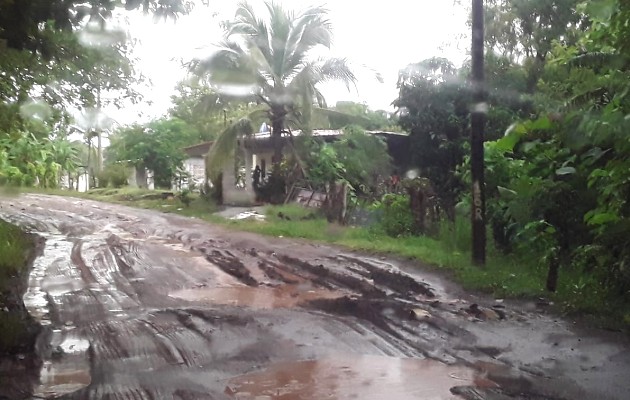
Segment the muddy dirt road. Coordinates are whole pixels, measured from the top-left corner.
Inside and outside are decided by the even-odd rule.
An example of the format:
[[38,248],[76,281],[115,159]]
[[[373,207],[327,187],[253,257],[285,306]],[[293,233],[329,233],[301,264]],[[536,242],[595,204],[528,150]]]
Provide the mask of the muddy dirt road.
[[227,231],[192,219],[83,200],[39,195],[0,199],[0,217],[23,226],[47,238],[43,253],[36,261],[24,300],[30,312],[48,327],[38,346],[45,359],[37,380],[22,389],[38,398],[57,397],[76,399],[446,399],[628,399],[630,395],[630,347],[622,336],[578,330],[570,322],[543,315],[527,305],[463,295],[457,288],[415,267],[325,246]]

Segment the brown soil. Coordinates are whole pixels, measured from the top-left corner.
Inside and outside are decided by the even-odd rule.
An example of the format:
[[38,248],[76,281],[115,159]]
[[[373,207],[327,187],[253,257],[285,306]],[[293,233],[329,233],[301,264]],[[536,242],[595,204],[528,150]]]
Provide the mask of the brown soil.
[[510,303],[498,307],[493,298],[476,297],[414,264],[357,254],[339,248],[235,232],[187,218],[78,199],[36,195],[0,200],[0,216],[45,236],[46,245],[31,274],[25,302],[30,314],[52,329],[45,339],[52,349],[39,373],[42,381],[30,390],[35,396],[80,399],[314,399],[329,398],[402,399],[625,399],[630,389],[630,352],[627,339],[610,333],[577,331],[572,324]]

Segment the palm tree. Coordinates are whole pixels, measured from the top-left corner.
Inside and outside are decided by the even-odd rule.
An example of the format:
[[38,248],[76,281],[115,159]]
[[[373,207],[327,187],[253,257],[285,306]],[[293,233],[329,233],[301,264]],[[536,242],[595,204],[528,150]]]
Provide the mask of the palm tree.
[[[335,80],[345,83],[348,89],[357,81],[345,58],[311,58],[312,50],[318,46],[330,47],[332,36],[331,25],[327,18],[327,10],[320,7],[312,7],[298,14],[285,10],[278,4],[266,2],[267,19],[260,19],[248,2],[240,2],[233,22],[225,23],[225,37],[217,52],[204,60],[197,60],[192,63],[192,71],[198,76],[206,79],[220,91],[228,92],[245,88],[247,93],[247,100],[263,105],[266,118],[271,122],[271,139],[274,150],[273,165],[275,173],[282,159],[282,136],[290,125],[306,127],[315,104],[323,109],[326,105],[324,98],[317,88],[318,83]],[[234,143],[235,137],[241,130],[235,128],[247,125],[245,121],[238,121],[218,138],[210,155],[226,156],[227,141]]]

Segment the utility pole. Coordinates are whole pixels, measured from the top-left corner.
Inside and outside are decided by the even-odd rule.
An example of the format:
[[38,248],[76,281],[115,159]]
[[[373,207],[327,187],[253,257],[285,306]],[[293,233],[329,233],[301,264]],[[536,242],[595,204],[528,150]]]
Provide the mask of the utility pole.
[[472,187],[472,260],[475,265],[485,266],[486,258],[485,184],[484,169],[484,128],[487,110],[487,106],[484,85],[484,7],[483,0],[472,0],[472,74],[473,96],[473,108],[471,114],[471,165]]

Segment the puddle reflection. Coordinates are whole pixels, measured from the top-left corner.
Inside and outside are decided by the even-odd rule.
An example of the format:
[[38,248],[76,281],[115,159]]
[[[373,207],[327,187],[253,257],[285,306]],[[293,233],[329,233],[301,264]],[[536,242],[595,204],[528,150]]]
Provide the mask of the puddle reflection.
[[451,366],[431,360],[403,359],[374,356],[350,356],[343,359],[332,358],[326,359],[274,364],[263,371],[240,376],[230,380],[224,392],[237,399],[271,399],[294,400],[319,399],[346,399],[379,400],[383,399],[412,400],[422,399],[439,400],[449,400],[462,399],[450,393],[450,388],[456,386],[476,386],[478,382],[487,385],[487,380],[481,378],[475,370],[461,366]]
[[189,301],[194,301],[205,302],[215,304],[239,306],[260,309],[287,308],[297,307],[302,303],[318,299],[333,299],[343,297],[346,293],[318,288],[314,288],[309,285],[284,285],[277,287],[225,287],[190,289],[170,293],[169,296]]

